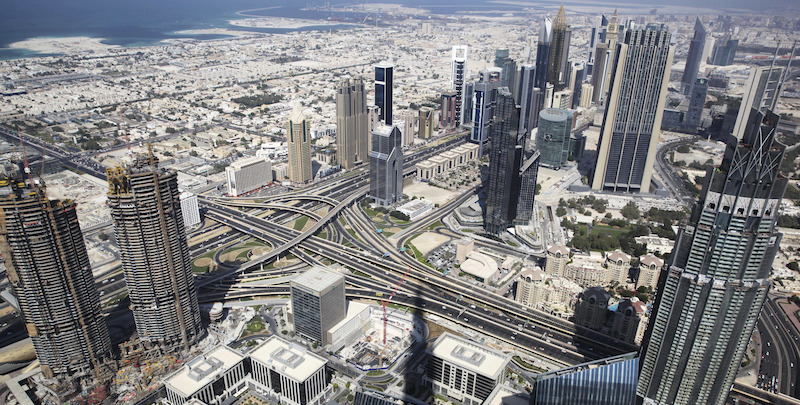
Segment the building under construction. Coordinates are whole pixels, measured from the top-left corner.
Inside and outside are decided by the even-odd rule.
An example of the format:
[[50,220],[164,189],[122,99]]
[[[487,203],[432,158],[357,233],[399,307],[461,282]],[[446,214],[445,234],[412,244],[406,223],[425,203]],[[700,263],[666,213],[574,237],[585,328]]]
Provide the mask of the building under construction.
[[138,155],[127,169],[120,166],[107,169],[109,189],[108,200],[115,228],[115,234],[121,250],[123,269],[129,293],[130,305],[140,339],[168,350],[179,349],[189,349],[203,334],[196,289],[194,283],[190,258],[180,203],[176,171],[159,168],[158,161],[151,152],[147,155]]
[[23,173],[18,172],[0,176],[0,252],[5,259],[8,279],[17,297],[27,332],[30,336],[44,376],[65,382],[61,387],[70,390],[72,380],[82,378],[104,380],[112,376],[115,366],[111,356],[111,347],[108,329],[103,317],[82,233],[78,222],[75,203],[70,200],[51,200],[47,198],[43,185],[37,186],[30,177],[23,179]]

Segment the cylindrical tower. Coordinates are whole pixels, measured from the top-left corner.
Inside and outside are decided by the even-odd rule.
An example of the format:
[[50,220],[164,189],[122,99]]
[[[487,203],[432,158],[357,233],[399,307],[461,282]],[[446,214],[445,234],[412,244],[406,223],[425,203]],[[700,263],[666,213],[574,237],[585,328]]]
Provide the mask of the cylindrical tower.
[[140,339],[171,349],[181,346],[187,350],[203,333],[187,241],[182,217],[176,171],[159,168],[157,160],[150,152],[149,156],[137,156],[130,167],[107,169],[109,186],[108,201],[115,227],[115,232],[121,251],[123,268],[129,293],[130,305]]

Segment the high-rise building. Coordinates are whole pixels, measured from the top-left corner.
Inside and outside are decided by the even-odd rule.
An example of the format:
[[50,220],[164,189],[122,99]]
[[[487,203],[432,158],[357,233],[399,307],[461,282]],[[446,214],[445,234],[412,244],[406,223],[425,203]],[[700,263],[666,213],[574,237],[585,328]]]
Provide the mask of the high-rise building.
[[548,73],[548,82],[554,86],[555,92],[564,88],[568,79],[567,74],[568,66],[569,48],[571,36],[571,30],[567,22],[563,5],[563,3],[552,23],[552,41],[550,51]]
[[43,187],[36,187],[19,173],[0,177],[0,252],[3,256],[8,280],[18,301],[26,331],[30,337],[44,376],[50,378],[69,379],[83,377],[107,379],[113,374],[110,338],[101,307],[83,237],[77,218],[75,202],[68,200],[49,200]]
[[292,114],[289,120],[287,138],[288,149],[289,179],[295,183],[305,183],[313,179],[311,152],[311,143],[310,130],[308,122],[301,110],[297,109]]
[[500,78],[500,87],[508,87],[510,90],[515,88],[516,63],[509,55],[509,49],[497,49],[495,55],[494,66],[501,69]]
[[425,106],[419,108],[419,138],[424,139],[428,139],[432,138],[433,134],[434,120],[434,111],[432,108]]
[[679,233],[667,266],[661,273],[655,305],[641,351],[642,359],[637,395],[649,404],[724,404],[743,358],[771,283],[769,277],[782,235],[776,231],[777,215],[789,179],[779,173],[786,147],[775,140],[778,116],[770,111],[764,113],[752,109],[741,141],[729,136],[727,148],[720,166],[707,168],[705,185],[688,223]]
[[378,205],[387,206],[402,200],[402,177],[403,161],[400,130],[396,127],[383,125],[376,128],[372,134],[372,150],[370,154],[370,195]]
[[520,136],[518,131],[519,123],[519,110],[507,88],[501,87],[498,92],[490,138],[492,146],[489,152],[489,169],[487,177],[488,181],[486,188],[486,200],[484,210],[484,228],[487,232],[495,234],[502,232],[511,225],[517,215],[517,210],[520,188],[520,178],[519,171],[522,161],[524,136]]
[[597,360],[543,373],[536,376],[536,381],[531,392],[531,405],[571,405],[580,404],[603,405],[633,405],[636,398],[637,373],[639,366],[639,359],[635,352]]
[[365,86],[362,77],[343,78],[337,87],[336,104],[336,123],[337,161],[345,169],[351,169],[357,165],[367,161],[369,150],[368,146],[370,133]]
[[695,133],[699,131],[701,124],[703,110],[705,105],[708,87],[708,80],[704,78],[696,79],[696,83],[692,87],[690,93],[690,104],[683,123],[686,130]]
[[292,309],[292,315],[295,333],[304,338],[318,343],[323,346],[332,343],[327,341],[327,334],[330,329],[346,317],[345,281],[343,275],[325,267],[315,266],[291,280],[290,286]]
[[535,198],[539,164],[541,155],[539,151],[535,151],[532,155],[524,160],[519,171],[520,183],[520,188],[517,206],[517,212],[516,216],[513,220],[513,225],[520,225],[525,226],[529,224],[534,214],[534,202]]
[[602,42],[598,44],[595,56],[595,64],[591,83],[594,87],[593,102],[599,102],[604,103],[608,96],[615,66],[615,61],[618,39],[623,32],[621,32],[616,9],[610,20]]
[[393,103],[393,75],[394,65],[388,62],[382,62],[374,66],[375,74],[375,104],[379,109],[379,120],[386,125],[392,125]]
[[464,119],[463,112],[471,108],[471,104],[465,103],[465,84],[467,72],[467,59],[468,47],[464,45],[458,45],[453,47],[452,52],[451,87],[456,93],[456,106],[455,121],[457,126],[469,121]]
[[539,126],[536,136],[536,147],[541,152],[540,165],[559,169],[567,163],[570,152],[569,147],[573,116],[572,112],[562,109],[552,108],[543,110],[539,114]]
[[583,292],[577,305],[575,315],[575,322],[577,325],[584,326],[591,329],[598,330],[605,324],[608,310],[608,306],[610,295],[606,290],[601,287],[590,287]]
[[771,68],[768,66],[752,67],[744,92],[734,126],[732,134],[740,140],[744,134],[744,131],[748,121],[751,109],[756,108],[763,112],[770,108],[777,103],[778,91],[779,84],[784,71],[782,67]]
[[579,98],[579,102],[578,106],[586,109],[590,108],[592,103],[592,98],[594,94],[594,89],[593,85],[588,83],[584,83],[581,87],[581,94]]
[[[185,229],[200,223],[201,220],[197,195],[185,191],[180,194],[180,202]],[[272,174],[270,170],[270,176]]]
[[552,41],[553,35],[551,18],[546,17],[539,32],[536,58],[534,87],[538,88],[543,92],[548,81],[548,73]]
[[611,336],[616,339],[629,343],[640,344],[645,332],[647,321],[647,308],[645,304],[636,297],[632,297],[620,301],[613,315],[613,321],[611,329]]
[[568,89],[571,91],[572,97],[569,108],[573,109],[576,108],[580,101],[582,93],[582,86],[586,78],[587,66],[585,61],[579,61],[581,62],[570,63],[570,70]]
[[474,84],[472,116],[472,128],[470,141],[480,146],[479,155],[483,155],[486,144],[489,139],[489,135],[491,130],[499,82],[500,68],[493,68],[481,70],[481,76],[480,81]]
[[464,84],[464,91],[462,109],[462,124],[467,125],[472,125],[473,121],[472,122],[473,103],[475,86],[475,82],[469,82]]
[[692,88],[696,82],[704,51],[704,47],[706,42],[707,32],[699,18],[697,16],[694,29],[694,36],[691,41],[684,70],[681,81],[683,93],[687,95],[691,93]]
[[647,29],[626,31],[624,42],[617,45],[613,84],[607,104],[600,136],[596,166],[593,174],[592,189],[622,192],[648,192],[655,162],[655,154],[660,137],[660,130],[674,48],[670,43],[670,33],[663,27],[648,26]]
[[715,42],[710,60],[710,64],[720,66],[727,66],[733,64],[739,41],[731,38],[731,34],[727,34]]
[[257,346],[249,353],[251,374],[248,383],[256,392],[265,393],[277,403],[287,405],[320,405],[330,403],[334,392],[331,382],[333,376],[327,359],[294,342],[287,341],[277,336],[273,335]]
[[413,111],[406,110],[401,114],[403,131],[402,129],[403,145],[405,147],[413,145],[414,141],[416,124],[418,121],[417,113],[415,115]]
[[537,120],[533,119],[534,112],[538,107],[538,99],[540,94],[534,86],[536,73],[534,65],[524,65],[521,67],[517,102],[520,107],[519,133],[529,133],[535,126],[531,124]]
[[455,91],[448,90],[442,93],[441,98],[440,125],[445,131],[451,130],[458,126],[458,122],[456,118],[456,108],[458,104],[458,100]]
[[235,197],[245,194],[264,186],[272,182],[272,172],[271,163],[266,157],[248,157],[236,161],[226,168],[226,176],[229,195]]
[[194,283],[191,260],[181,209],[176,170],[159,168],[157,159],[151,152],[147,155],[138,155],[127,169],[120,166],[107,169],[109,188],[108,201],[120,250],[122,265],[136,328],[140,339],[167,348],[178,348],[189,349],[204,333],[200,317],[197,294]]

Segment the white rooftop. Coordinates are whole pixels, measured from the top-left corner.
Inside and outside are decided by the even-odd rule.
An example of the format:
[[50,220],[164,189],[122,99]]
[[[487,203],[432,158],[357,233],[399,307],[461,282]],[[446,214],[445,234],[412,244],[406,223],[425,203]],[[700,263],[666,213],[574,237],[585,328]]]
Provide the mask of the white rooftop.
[[460,367],[490,378],[496,380],[501,374],[510,361],[510,357],[502,353],[494,351],[482,345],[476,343],[445,332],[437,339],[432,348],[431,353],[435,356]]
[[295,283],[318,292],[330,287],[345,277],[341,274],[326,267],[318,266],[313,266],[312,268],[296,277],[293,281]]
[[314,353],[310,352],[304,347],[295,343],[291,343],[276,336],[272,336],[250,353],[251,360],[258,361],[277,370],[280,373],[298,382],[303,382],[316,372],[328,362],[325,359]]
[[373,133],[378,135],[385,136],[390,136],[394,127],[394,125],[390,125],[380,124],[373,129]]
[[330,331],[334,331],[340,329],[350,321],[359,316],[363,311],[367,310],[370,306],[369,304],[353,301],[348,301],[347,306],[347,312],[345,318],[330,328]]
[[253,157],[248,157],[240,159],[235,162],[231,163],[230,167],[234,170],[240,170],[245,167],[257,164],[266,163],[266,157],[259,157],[255,156]]
[[474,251],[467,254],[467,260],[459,267],[463,272],[488,280],[497,274],[498,270],[497,262],[493,258],[478,252]]
[[182,367],[166,377],[164,383],[183,396],[188,397],[194,394],[201,389],[215,380],[222,374],[226,372],[242,360],[244,356],[236,350],[232,349],[225,345],[221,345],[204,354],[196,357],[188,362]]
[[504,385],[498,385],[484,402],[483,405],[529,405],[529,397],[511,389],[511,388]]

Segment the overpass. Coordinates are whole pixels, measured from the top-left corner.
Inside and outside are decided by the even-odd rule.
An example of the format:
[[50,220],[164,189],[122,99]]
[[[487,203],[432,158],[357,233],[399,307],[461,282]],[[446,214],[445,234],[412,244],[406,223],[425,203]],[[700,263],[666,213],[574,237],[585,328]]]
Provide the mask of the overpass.
[[788,396],[783,394],[776,394],[750,386],[737,380],[734,383],[733,387],[729,396],[737,396],[752,400],[757,404],[791,405],[800,405],[800,400]]

